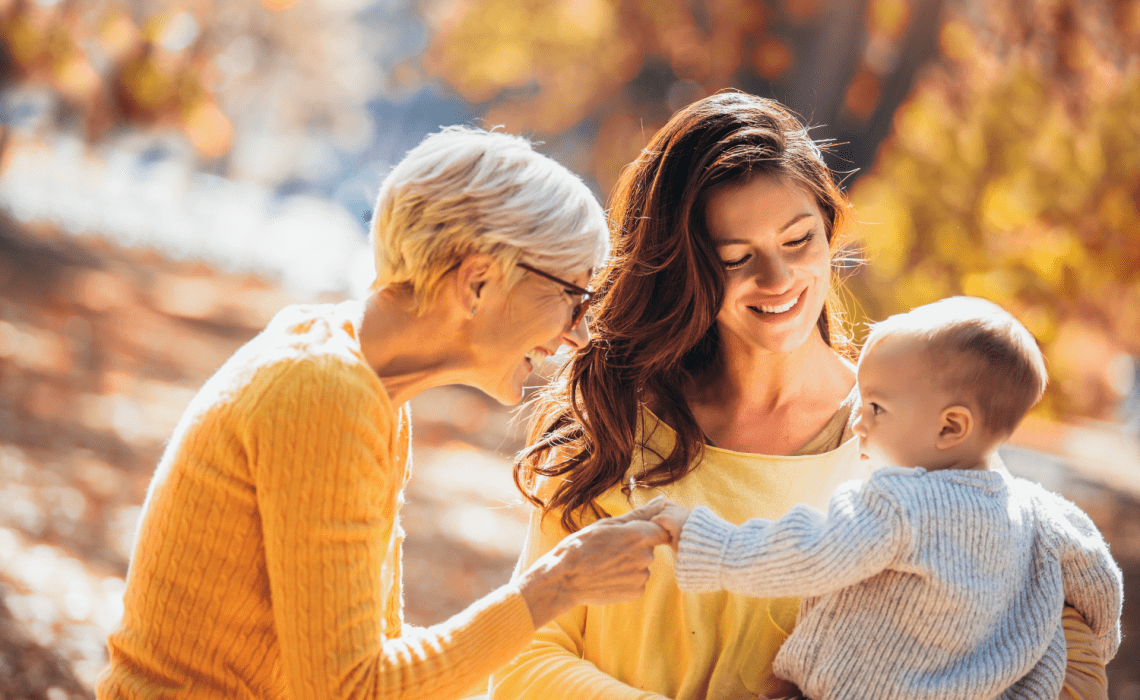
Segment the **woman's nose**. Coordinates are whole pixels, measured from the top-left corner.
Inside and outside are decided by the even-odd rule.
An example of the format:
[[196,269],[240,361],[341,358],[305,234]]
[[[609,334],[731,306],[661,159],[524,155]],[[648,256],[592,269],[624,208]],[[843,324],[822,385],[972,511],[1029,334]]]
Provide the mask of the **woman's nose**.
[[785,291],[793,278],[791,271],[785,260],[778,254],[766,255],[758,253],[758,262],[754,279],[756,284],[760,289],[778,292]]
[[585,317],[583,317],[576,326],[566,329],[561,335],[562,343],[567,346],[575,350],[584,347],[589,340],[589,333]]

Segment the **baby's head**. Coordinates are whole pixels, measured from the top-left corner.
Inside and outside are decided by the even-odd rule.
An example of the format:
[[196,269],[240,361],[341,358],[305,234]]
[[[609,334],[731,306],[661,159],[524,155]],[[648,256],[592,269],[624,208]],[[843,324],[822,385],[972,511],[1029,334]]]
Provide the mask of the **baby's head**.
[[860,438],[861,456],[888,464],[931,469],[974,468],[1007,438],[1042,395],[1047,382],[1046,365],[1034,338],[1023,325],[998,305],[978,298],[954,297],[916,308],[874,325],[862,352],[857,374],[863,406],[854,430]]

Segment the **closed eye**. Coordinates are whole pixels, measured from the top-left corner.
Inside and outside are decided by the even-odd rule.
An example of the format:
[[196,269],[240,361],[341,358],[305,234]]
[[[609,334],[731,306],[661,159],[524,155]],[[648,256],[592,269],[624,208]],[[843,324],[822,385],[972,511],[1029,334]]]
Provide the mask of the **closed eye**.
[[803,246],[812,240],[817,234],[817,230],[812,230],[800,238],[786,243],[785,245],[789,247],[795,248]]
[[732,261],[722,261],[726,269],[732,270],[741,267],[745,264],[752,258],[752,254],[746,254],[740,259]]

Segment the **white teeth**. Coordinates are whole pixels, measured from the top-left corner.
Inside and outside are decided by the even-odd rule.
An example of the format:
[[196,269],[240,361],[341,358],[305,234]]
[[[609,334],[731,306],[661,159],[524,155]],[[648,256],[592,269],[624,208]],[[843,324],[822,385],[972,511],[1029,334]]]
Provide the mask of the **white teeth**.
[[777,314],[785,312],[792,308],[799,300],[801,295],[783,305],[777,306],[761,306],[755,307],[763,312],[769,314]]

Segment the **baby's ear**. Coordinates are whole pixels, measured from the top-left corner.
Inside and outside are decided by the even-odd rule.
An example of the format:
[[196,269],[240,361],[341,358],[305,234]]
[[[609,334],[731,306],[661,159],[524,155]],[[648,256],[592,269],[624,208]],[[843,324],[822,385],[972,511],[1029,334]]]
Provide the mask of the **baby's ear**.
[[936,442],[937,449],[950,449],[962,443],[972,432],[975,428],[972,412],[968,407],[961,405],[955,405],[944,409],[940,415],[939,432]]

